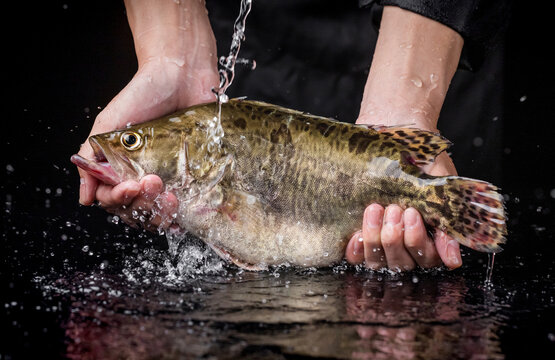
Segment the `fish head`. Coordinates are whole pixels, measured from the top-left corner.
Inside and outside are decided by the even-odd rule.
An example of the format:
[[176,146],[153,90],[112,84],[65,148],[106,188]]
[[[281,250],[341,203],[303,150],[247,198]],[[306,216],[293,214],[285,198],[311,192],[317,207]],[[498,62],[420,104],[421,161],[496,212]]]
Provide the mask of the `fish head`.
[[210,126],[204,118],[199,119],[198,113],[189,111],[183,113],[170,115],[162,118],[131,126],[124,129],[90,136],[89,142],[94,152],[94,159],[85,159],[77,154],[71,157],[72,162],[93,176],[110,185],[115,185],[126,180],[138,180],[147,174],[157,174],[166,185],[178,187],[186,182],[190,183],[196,179],[206,178],[221,158],[225,156],[221,148],[213,144],[208,133]]

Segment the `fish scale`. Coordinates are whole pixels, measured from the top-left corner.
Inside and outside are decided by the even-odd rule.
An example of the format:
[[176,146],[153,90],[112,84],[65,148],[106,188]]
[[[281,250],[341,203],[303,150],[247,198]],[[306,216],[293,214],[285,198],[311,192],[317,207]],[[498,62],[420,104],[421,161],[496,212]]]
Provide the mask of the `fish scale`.
[[[106,159],[108,164],[81,158],[76,154],[72,159],[76,164],[104,181],[115,183],[148,173],[159,174],[169,190],[175,193],[181,204],[173,222],[203,240],[222,257],[248,269],[263,269],[270,265],[327,266],[342,260],[348,239],[360,228],[365,208],[373,202],[383,205],[398,204],[403,208],[413,207],[419,211],[428,227],[441,229],[464,245],[480,251],[497,252],[505,241],[506,230],[503,200],[496,187],[486,182],[455,176],[437,177],[425,174],[420,167],[433,161],[437,155],[452,144],[439,134],[412,128],[352,125],[257,101],[231,100],[221,105],[221,125],[225,133],[218,146],[208,146],[211,140],[210,129],[218,112],[218,103],[198,105],[152,121],[132,126],[123,130],[93,136],[90,141],[98,159]],[[131,133],[142,142],[131,150],[126,148],[122,138]]]

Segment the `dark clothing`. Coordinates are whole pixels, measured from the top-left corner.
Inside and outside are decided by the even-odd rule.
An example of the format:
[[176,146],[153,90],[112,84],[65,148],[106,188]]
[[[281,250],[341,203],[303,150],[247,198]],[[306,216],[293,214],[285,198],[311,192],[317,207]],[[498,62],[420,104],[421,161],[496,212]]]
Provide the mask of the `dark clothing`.
[[[357,118],[377,36],[378,23],[382,10],[377,6],[359,8],[358,1],[314,0],[278,0],[272,1],[255,1],[246,23],[246,40],[241,49],[240,57],[256,60],[257,66],[254,71],[238,66],[235,81],[228,91],[229,96],[246,96],[250,99],[264,101],[324,116],[333,117],[346,122],[354,122]],[[452,154],[460,175],[478,178],[495,182],[500,177],[502,148],[501,141],[503,70],[502,62],[503,50],[502,42],[493,47],[477,38],[477,47],[482,48],[483,60],[474,60],[474,72],[458,70],[453,80],[440,116],[438,127],[442,133],[454,143]],[[239,2],[208,1],[209,16],[218,42],[218,53],[223,56],[228,54],[234,21],[239,9]],[[470,34],[474,33],[468,19],[473,19],[472,13],[462,18],[467,20],[452,23]],[[491,33],[490,39],[500,36]],[[465,49],[469,42],[465,39]]]

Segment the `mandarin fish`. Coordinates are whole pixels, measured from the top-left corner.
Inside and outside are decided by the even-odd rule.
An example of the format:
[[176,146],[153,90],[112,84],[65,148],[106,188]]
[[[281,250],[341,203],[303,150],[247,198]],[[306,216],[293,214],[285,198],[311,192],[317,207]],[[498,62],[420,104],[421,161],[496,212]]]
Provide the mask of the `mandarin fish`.
[[[484,252],[498,252],[507,235],[503,199],[495,186],[487,182],[456,176],[430,176],[420,169],[431,162],[452,144],[439,134],[414,128],[354,125],[256,101],[233,99],[219,107],[217,103],[197,105],[157,119],[120,130],[89,137],[96,159],[85,159],[75,154],[71,161],[103,182],[114,185],[128,179],[137,180],[147,174],[157,174],[163,180],[167,190],[173,192],[179,200],[179,209],[172,221],[189,233],[201,239],[223,258],[247,269],[264,269],[271,265],[286,264],[305,267],[327,266],[342,261],[349,238],[360,228],[365,208],[373,202],[383,205],[397,204],[403,208],[413,207],[419,211],[428,229],[440,229],[467,247]],[[220,111],[221,125],[216,121]]]

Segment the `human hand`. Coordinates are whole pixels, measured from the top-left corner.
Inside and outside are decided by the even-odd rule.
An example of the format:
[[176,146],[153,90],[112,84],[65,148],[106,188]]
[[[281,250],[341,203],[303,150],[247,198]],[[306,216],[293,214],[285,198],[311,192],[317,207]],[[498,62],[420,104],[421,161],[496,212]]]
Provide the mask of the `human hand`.
[[[389,205],[385,210],[380,204],[372,204],[366,208],[364,215],[362,229],[351,238],[347,246],[345,256],[348,262],[352,264],[359,264],[364,263],[366,267],[376,270],[386,267],[393,270],[400,271],[411,270],[418,266],[422,268],[429,268],[439,266],[443,262],[448,268],[453,269],[462,265],[462,261],[458,242],[444,232],[437,230],[430,240],[422,218],[418,211],[413,208],[403,209],[396,204]],[[438,176],[455,175],[456,171],[451,160],[447,154],[443,153],[426,170],[429,174]]]
[[[194,2],[184,10],[181,3],[167,2],[146,3],[141,0],[128,0],[126,4],[130,24],[134,37],[139,65],[138,71],[130,82],[106,107],[96,118],[89,136],[122,128],[129,124],[140,123],[188,106],[215,100],[211,89],[218,86],[218,76],[216,60],[216,43],[204,7]],[[101,182],[83,170],[79,169],[81,181],[80,190],[80,204],[89,205],[96,200],[107,210],[120,216],[126,223],[133,225],[141,221],[148,228],[168,225],[167,218],[177,210],[177,198],[172,194],[166,193],[161,179],[153,174],[136,181],[131,180],[123,182],[115,186]],[[87,140],[82,146],[78,154],[85,158],[94,158],[94,153]],[[187,28],[180,24],[189,24]]]
[[[393,6],[385,6],[383,14],[378,39],[366,85],[357,123],[390,126],[410,126],[437,133],[437,121],[451,80],[456,70],[463,44],[463,38],[453,30],[439,23],[412,12]],[[432,241],[428,236],[421,215],[413,208],[403,209],[394,203],[385,209],[377,204],[372,204],[365,211],[362,230],[351,239],[347,247],[345,256],[350,263],[359,264],[364,262],[366,266],[375,269],[387,267],[401,271],[413,269],[417,266],[428,268],[443,264],[452,269],[462,265],[458,242],[441,231],[436,231]],[[426,173],[437,176],[456,175],[456,170],[447,153],[441,153],[434,162],[423,169]]]

